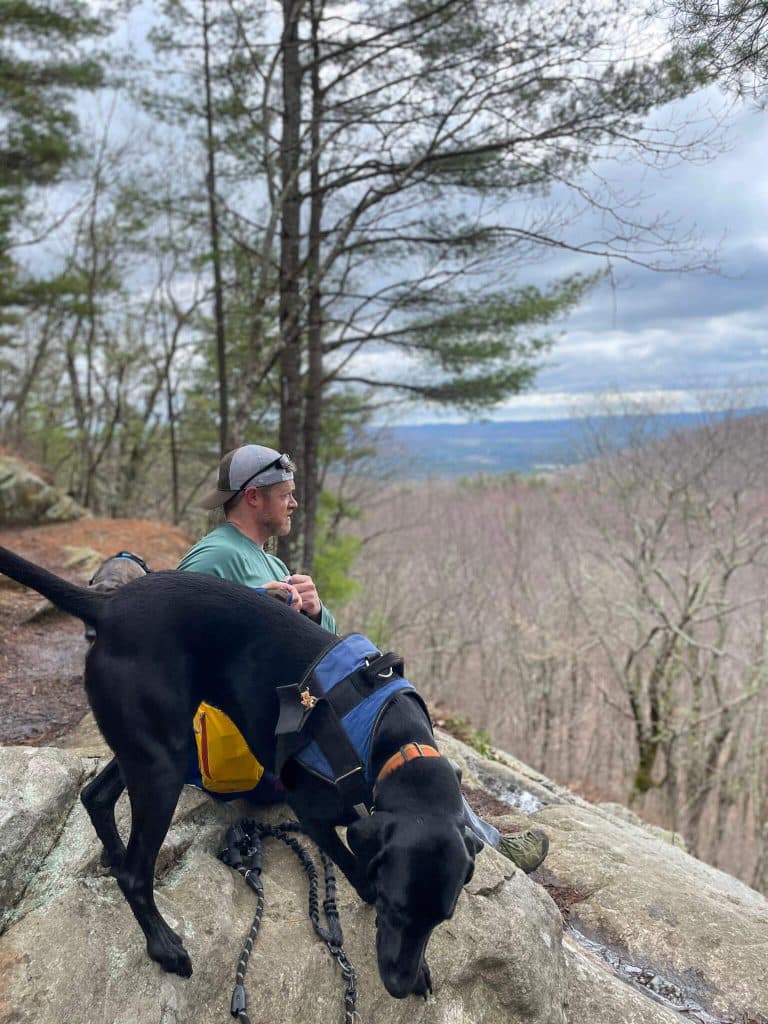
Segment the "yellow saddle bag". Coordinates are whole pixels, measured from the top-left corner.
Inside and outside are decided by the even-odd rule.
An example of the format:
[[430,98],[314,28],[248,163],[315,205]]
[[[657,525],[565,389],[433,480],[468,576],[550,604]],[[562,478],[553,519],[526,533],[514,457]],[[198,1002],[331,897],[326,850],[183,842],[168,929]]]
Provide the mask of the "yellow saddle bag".
[[212,792],[221,793],[246,792],[258,785],[265,769],[251,752],[244,738],[233,722],[222,710],[203,702],[199,706],[193,720],[200,772],[204,787]]

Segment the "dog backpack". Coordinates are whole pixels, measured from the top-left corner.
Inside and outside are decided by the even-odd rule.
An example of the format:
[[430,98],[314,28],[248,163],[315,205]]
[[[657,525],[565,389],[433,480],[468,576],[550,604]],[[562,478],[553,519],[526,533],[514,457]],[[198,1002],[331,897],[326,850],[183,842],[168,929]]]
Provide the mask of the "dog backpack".
[[264,772],[264,767],[252,754],[243,736],[229,717],[219,709],[204,702],[199,705],[193,720],[193,725],[203,786],[212,793],[232,793],[247,792],[258,785]]

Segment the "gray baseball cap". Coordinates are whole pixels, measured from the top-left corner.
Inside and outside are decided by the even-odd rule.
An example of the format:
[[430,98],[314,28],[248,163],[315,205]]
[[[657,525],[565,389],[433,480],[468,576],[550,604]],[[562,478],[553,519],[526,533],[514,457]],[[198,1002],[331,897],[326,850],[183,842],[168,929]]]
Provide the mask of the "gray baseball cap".
[[200,503],[202,508],[213,509],[224,504],[247,486],[259,487],[292,480],[295,467],[290,457],[266,446],[251,444],[246,444],[226,454],[221,460],[218,474],[217,489],[207,494]]

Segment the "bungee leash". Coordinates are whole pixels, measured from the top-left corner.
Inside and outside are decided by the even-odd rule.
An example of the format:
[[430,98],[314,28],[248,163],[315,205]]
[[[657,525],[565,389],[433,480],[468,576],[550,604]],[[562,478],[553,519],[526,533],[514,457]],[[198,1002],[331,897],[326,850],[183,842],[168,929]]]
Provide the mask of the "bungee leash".
[[262,839],[272,837],[281,840],[296,854],[309,879],[309,915],[314,931],[326,945],[332,957],[338,963],[346,986],[344,996],[345,1024],[355,1024],[357,1017],[356,1009],[357,992],[355,971],[343,948],[343,938],[336,901],[336,881],[332,861],[320,850],[320,855],[324,873],[325,897],[322,904],[327,927],[320,925],[318,894],[318,871],[311,854],[291,833],[302,832],[299,823],[292,821],[286,821],[274,826],[248,819],[244,819],[227,829],[225,849],[218,855],[222,861],[240,873],[257,896],[257,911],[236,968],[236,980],[229,1012],[243,1024],[251,1024],[248,1014],[244,978],[249,959],[260,930],[264,906],[264,891],[262,879]]

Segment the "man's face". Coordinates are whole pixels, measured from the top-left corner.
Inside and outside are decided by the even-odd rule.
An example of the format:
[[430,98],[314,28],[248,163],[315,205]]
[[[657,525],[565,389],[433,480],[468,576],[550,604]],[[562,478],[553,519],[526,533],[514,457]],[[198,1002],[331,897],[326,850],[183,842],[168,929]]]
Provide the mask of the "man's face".
[[297,502],[294,497],[295,486],[293,481],[287,481],[272,486],[266,489],[266,493],[262,492],[262,502],[260,518],[261,525],[269,529],[269,536],[285,536],[291,532],[291,515],[297,507]]

